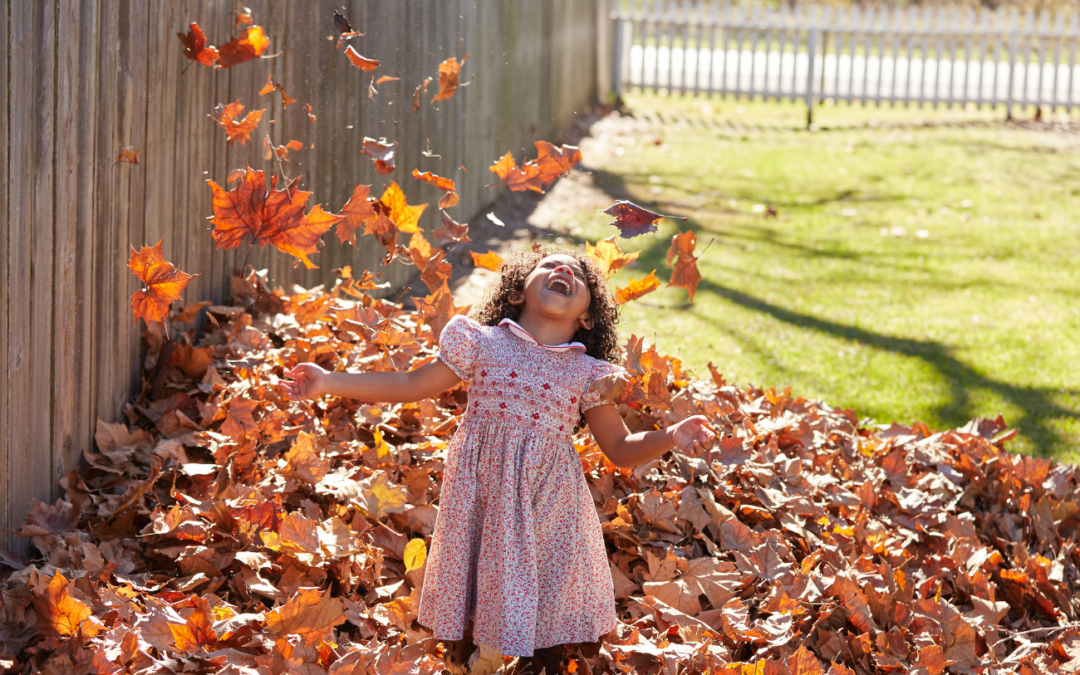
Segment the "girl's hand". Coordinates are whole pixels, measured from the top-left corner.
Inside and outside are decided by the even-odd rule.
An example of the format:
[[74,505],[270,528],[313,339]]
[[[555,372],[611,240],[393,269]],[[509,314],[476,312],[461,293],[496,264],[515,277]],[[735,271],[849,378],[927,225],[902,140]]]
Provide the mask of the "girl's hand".
[[280,382],[280,386],[290,400],[305,400],[318,398],[327,393],[327,383],[330,373],[317,365],[312,363],[302,363],[290,370],[283,371],[284,376],[294,381],[288,381],[284,380]]
[[708,422],[706,417],[698,415],[689,417],[668,428],[670,440],[683,453],[695,456],[699,455],[716,441],[716,434],[707,426]]

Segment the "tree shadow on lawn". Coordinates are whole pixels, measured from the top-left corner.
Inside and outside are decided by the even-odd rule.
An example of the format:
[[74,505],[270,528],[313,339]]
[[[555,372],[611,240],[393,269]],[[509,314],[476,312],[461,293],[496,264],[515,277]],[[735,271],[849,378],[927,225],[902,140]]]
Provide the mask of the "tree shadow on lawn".
[[[1019,420],[1009,420],[1032,442],[1039,456],[1051,456],[1055,446],[1059,448],[1066,444],[1066,439],[1049,425],[1050,420],[1080,420],[1080,412],[1063,407],[1053,400],[1056,395],[1080,395],[1076,390],[1017,385],[989,377],[954,356],[952,348],[942,342],[888,336],[861,328],[786,309],[739,290],[725,286],[708,279],[702,279],[696,293],[709,293],[756,312],[768,315],[787,324],[845,340],[850,340],[875,349],[922,360],[948,382],[951,400],[935,409],[938,418],[951,427],[961,426],[976,415],[971,400],[971,391],[978,390],[993,392],[1023,412]],[[598,169],[592,169],[596,186],[614,199],[626,199],[630,197],[621,176]],[[642,250],[641,257],[647,265],[664,258],[670,242],[656,240]],[[690,218],[684,225],[700,237],[716,234]],[[712,317],[701,317],[721,328],[721,323]],[[646,208],[656,208],[661,202],[642,203]]]
[[[1056,395],[1078,395],[1074,390],[1018,385],[989,377],[954,356],[951,347],[938,341],[895,337],[793,311],[773,304],[744,292],[703,279],[697,291],[711,293],[750,310],[765,314],[790,325],[838,338],[853,341],[878,350],[920,359],[930,366],[949,384],[951,400],[935,410],[936,414],[947,425],[953,427],[962,425],[975,416],[970,395],[971,391],[981,389],[995,393],[1022,411],[1021,419],[1009,421],[1032,441],[1039,456],[1049,456],[1055,445],[1062,446],[1066,440],[1047,423],[1053,419],[1080,419],[1080,413],[1061,406],[1053,400]],[[720,325],[715,319],[703,317],[712,323]]]

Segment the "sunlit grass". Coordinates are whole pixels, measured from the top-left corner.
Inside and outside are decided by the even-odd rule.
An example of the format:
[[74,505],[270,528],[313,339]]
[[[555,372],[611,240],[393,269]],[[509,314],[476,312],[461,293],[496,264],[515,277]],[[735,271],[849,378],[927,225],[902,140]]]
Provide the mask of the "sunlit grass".
[[[713,241],[698,263],[704,279],[691,305],[684,290],[665,288],[625,307],[622,331],[646,336],[702,374],[710,361],[736,382],[791,388],[798,395],[823,399],[881,422],[925,422],[939,429],[963,424],[972,417],[1001,414],[1022,433],[1011,449],[1075,460],[1080,456],[1080,270],[1080,233],[1073,216],[1080,201],[1080,135],[1010,128],[1000,124],[922,127],[919,119],[1000,120],[1002,112],[956,110],[941,117],[914,110],[836,106],[818,110],[819,132],[805,132],[805,110],[800,106],[631,95],[628,102],[632,115],[654,121],[636,133],[609,137],[606,144],[623,150],[586,155],[595,184],[614,198],[628,198],[653,210],[690,217],[688,222],[661,220],[659,232],[623,242],[626,249],[643,251],[639,263],[616,275],[620,286],[654,268],[666,279],[664,256],[672,234],[688,225],[699,234],[698,251]],[[576,215],[583,236],[593,240],[613,233],[602,213]],[[777,206],[776,219],[759,212],[766,203]]]

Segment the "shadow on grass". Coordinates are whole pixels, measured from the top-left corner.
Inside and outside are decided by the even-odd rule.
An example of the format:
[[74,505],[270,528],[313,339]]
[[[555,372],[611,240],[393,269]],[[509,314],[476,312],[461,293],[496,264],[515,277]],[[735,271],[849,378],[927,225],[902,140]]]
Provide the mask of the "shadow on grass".
[[[708,293],[792,326],[841,339],[854,341],[877,350],[922,360],[947,382],[950,390],[950,400],[935,411],[944,424],[953,427],[963,425],[977,414],[971,400],[971,392],[979,390],[992,392],[1023,412],[1018,420],[1009,420],[1031,441],[1038,455],[1050,456],[1055,448],[1064,447],[1068,442],[1048,424],[1052,420],[1080,420],[1080,412],[1059,405],[1053,397],[1063,395],[1076,395],[1080,392],[1062,389],[1018,385],[996,379],[980,372],[954,355],[950,346],[938,341],[896,337],[790,310],[739,290],[725,286],[708,279],[702,279],[696,293]],[[614,199],[626,199],[630,196],[621,176],[593,168],[595,185]],[[642,250],[641,259],[648,265],[662,260],[669,245],[667,241],[657,240]],[[691,218],[684,224],[702,237],[713,233]],[[701,317],[723,329],[728,328],[710,317]],[[654,208],[657,202],[649,202],[641,205]]]

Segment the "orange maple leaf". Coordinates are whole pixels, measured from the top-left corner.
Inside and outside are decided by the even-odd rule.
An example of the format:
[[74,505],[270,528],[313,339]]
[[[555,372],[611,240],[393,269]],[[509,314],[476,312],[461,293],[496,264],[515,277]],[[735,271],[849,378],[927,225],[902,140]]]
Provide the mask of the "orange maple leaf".
[[623,288],[617,288],[615,296],[617,304],[624,304],[629,301],[637,299],[659,288],[661,283],[655,276],[655,269],[644,278],[637,280],[631,280],[627,287]]
[[70,596],[67,589],[69,581],[57,570],[45,590],[44,594],[36,598],[33,603],[37,616],[37,628],[43,632],[67,636],[75,636],[84,622],[93,613],[88,605]]
[[369,72],[374,70],[380,65],[380,61],[367,58],[361,55],[350,45],[346,47],[345,54],[353,65],[363,71]]
[[543,182],[540,176],[540,169],[537,165],[526,162],[519,169],[510,151],[488,169],[494,172],[501,179],[506,182],[508,188],[512,191],[519,191],[532,190],[543,193]]
[[401,232],[412,233],[419,230],[418,222],[421,215],[426,208],[427,204],[422,204],[411,206],[407,204],[406,196],[396,182],[392,181],[380,198],[381,203],[389,210],[388,216]]
[[445,326],[453,316],[467,312],[469,307],[455,307],[453,297],[445,281],[440,286],[424,298],[414,297],[417,311],[423,319],[432,329],[436,340]]
[[237,118],[244,112],[244,106],[238,101],[222,106],[218,106],[215,110],[215,115],[210,115],[227,133],[227,140],[231,145],[234,140],[240,140],[241,144],[245,145],[250,136],[261,120],[264,110],[252,110],[242,120]]
[[128,146],[123,148],[116,162],[116,164],[123,162],[139,165],[138,157],[139,153],[144,152],[141,148],[136,150],[133,146]]
[[299,588],[286,604],[266,614],[265,627],[267,632],[279,636],[294,634],[301,636],[309,645],[329,635],[334,626],[345,622],[343,600],[331,596],[330,592],[321,592],[316,588]]
[[203,647],[212,647],[217,644],[217,635],[211,626],[211,610],[206,600],[199,598],[195,608],[188,617],[184,625],[168,624],[177,648],[182,651],[187,652],[195,651]]
[[261,26],[253,25],[244,31],[242,35],[218,47],[219,58],[215,67],[219,68],[227,68],[260,57],[269,45],[270,41]]
[[397,81],[401,79],[398,77],[386,76],[382,76],[373,82],[378,85],[385,83],[386,82]]
[[684,288],[688,290],[691,303],[698,284],[702,279],[696,264],[697,258],[693,254],[696,244],[696,234],[690,230],[684,233],[680,232],[672,237],[671,245],[667,253],[667,262],[670,266],[674,258],[675,262],[668,287]]
[[451,57],[441,62],[438,68],[438,75],[440,90],[432,99],[431,103],[433,104],[437,101],[447,99],[451,97],[459,86],[459,76],[461,68],[469,57],[467,54],[460,62],[455,57]]
[[582,161],[582,155],[577,146],[564,145],[559,147],[544,141],[536,141],[534,144],[538,151],[538,156],[535,162],[539,169],[539,176],[545,187],[550,186],[556,179],[569,173],[573,166]]
[[183,54],[189,59],[209,67],[219,58],[218,50],[212,46],[207,45],[205,35],[197,23],[190,23],[188,34],[177,33],[178,37],[184,46]]
[[421,172],[417,169],[413,169],[412,177],[430,184],[441,190],[448,192],[454,192],[456,189],[454,181],[448,178],[442,177],[430,172]]
[[311,192],[298,190],[298,178],[285,189],[276,189],[277,177],[273,177],[268,188],[264,172],[247,167],[244,178],[232,191],[227,191],[211,180],[207,181],[213,192],[212,202],[214,215],[208,219],[216,226],[212,234],[217,248],[228,250],[238,246],[245,241],[265,247],[267,243],[273,244],[281,251],[300,259],[307,268],[316,268],[307,255],[316,252],[321,235],[342,219],[341,215],[326,212],[318,205],[305,215],[304,210]]
[[616,272],[624,266],[638,258],[640,251],[624,254],[616,242],[617,234],[608,238],[598,241],[595,246],[586,241],[586,254],[592,256],[599,264],[603,273],[607,276]]
[[377,140],[369,137],[365,137],[362,142],[362,147],[361,151],[375,159],[375,168],[381,174],[388,174],[394,171],[394,156],[397,143],[387,143],[385,138]]
[[364,185],[355,185],[352,194],[341,210],[342,220],[336,225],[336,233],[341,243],[350,243],[356,246],[356,228],[365,228],[362,234],[366,234],[367,223],[375,219],[377,215],[374,205],[378,201],[370,196],[370,186]]
[[496,272],[501,272],[503,263],[503,259],[493,251],[489,250],[486,254],[478,254],[470,250],[474,266],[490,270]]
[[153,321],[164,322],[168,315],[169,305],[178,299],[186,286],[194,276],[181,271],[163,259],[161,240],[154,247],[144,247],[138,252],[132,247],[128,267],[132,272],[146,287],[134,293],[131,299],[131,306],[136,322],[141,318],[146,320],[147,324]]

